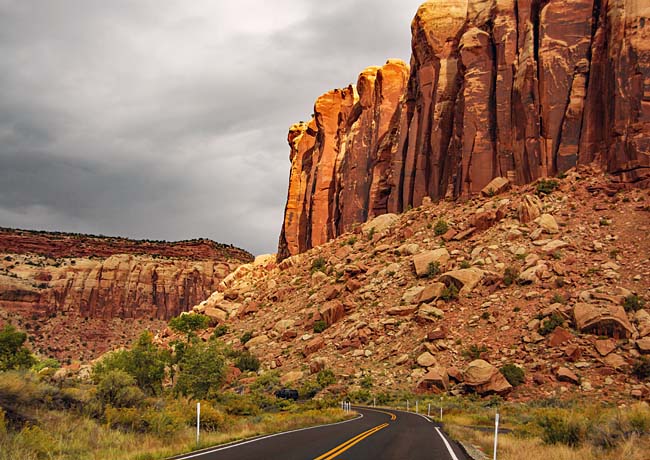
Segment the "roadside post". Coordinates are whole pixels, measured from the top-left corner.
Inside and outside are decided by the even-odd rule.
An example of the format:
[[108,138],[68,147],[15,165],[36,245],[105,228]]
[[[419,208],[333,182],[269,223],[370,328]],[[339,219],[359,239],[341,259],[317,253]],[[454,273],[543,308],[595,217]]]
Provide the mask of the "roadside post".
[[495,417],[495,428],[494,443],[494,447],[493,460],[497,460],[497,456],[498,436],[499,416],[499,414],[497,410]]
[[428,404],[427,416],[430,417],[431,409],[431,403]]
[[419,412],[419,402],[420,401],[416,400],[416,406],[415,406],[416,408],[415,411],[417,415]]
[[197,411],[196,430],[196,442],[198,448],[200,441],[200,402],[197,402]]
[[442,424],[443,418],[443,397],[441,397],[440,400],[440,421]]
[[406,411],[408,412],[410,410],[409,407],[409,402],[410,401],[406,400]]
[[377,398],[373,397],[373,407],[376,407],[376,399]]

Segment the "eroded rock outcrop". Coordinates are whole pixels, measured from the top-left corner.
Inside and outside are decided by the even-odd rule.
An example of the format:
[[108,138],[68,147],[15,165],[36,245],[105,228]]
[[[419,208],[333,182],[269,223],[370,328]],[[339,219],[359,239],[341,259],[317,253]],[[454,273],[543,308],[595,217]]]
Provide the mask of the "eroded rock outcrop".
[[357,86],[327,93],[316,102],[314,121],[293,126],[289,135],[292,165],[288,198],[278,255],[279,259],[298,253],[351,229],[353,225],[385,212],[399,213],[411,206],[419,206],[424,198],[465,197],[479,193],[494,177],[504,177],[518,185],[595,161],[617,181],[647,185],[650,179],[650,6],[640,1],[606,0],[432,0],[421,5],[412,23],[412,55],[410,68],[398,61],[389,61],[385,66],[368,68],[360,75]]
[[147,318],[167,320],[208,297],[225,277],[240,264],[252,259],[251,255],[239,249],[205,240],[184,243],[140,242],[118,238],[92,237],[83,235],[53,234],[5,230],[0,233],[0,247],[5,249],[0,266],[0,307],[6,311],[17,313],[26,318],[46,317],[62,313],[91,318]]

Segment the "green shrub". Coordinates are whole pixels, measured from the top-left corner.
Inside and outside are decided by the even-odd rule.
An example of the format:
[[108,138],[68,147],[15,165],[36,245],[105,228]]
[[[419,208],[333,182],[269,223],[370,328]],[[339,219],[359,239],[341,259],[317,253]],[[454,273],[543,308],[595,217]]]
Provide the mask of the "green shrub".
[[503,281],[506,286],[509,286],[515,283],[519,280],[520,273],[518,268],[514,266],[507,266],[504,272]]
[[327,329],[328,326],[325,320],[319,320],[314,323],[313,330],[316,333],[320,333]]
[[302,384],[298,389],[299,397],[301,399],[312,399],[322,388],[318,383],[312,380],[305,380]]
[[633,294],[625,297],[623,305],[626,312],[636,312],[644,307],[644,300],[637,295]]
[[469,261],[465,260],[463,260],[460,264],[460,268],[463,269],[467,269],[471,267],[471,263]]
[[26,369],[34,365],[36,361],[24,344],[27,339],[27,334],[19,331],[12,325],[7,324],[0,331],[0,372],[3,371],[17,369]]
[[434,233],[436,236],[440,236],[444,234],[449,230],[449,226],[447,222],[443,219],[439,219],[434,226]]
[[487,347],[484,345],[479,345],[473,344],[467,349],[462,352],[463,356],[467,358],[472,360],[479,359],[482,354],[488,351]]
[[564,304],[566,300],[564,298],[561,294],[557,293],[555,293],[551,299],[551,303],[559,303]]
[[545,416],[538,422],[542,429],[542,440],[547,444],[564,444],[573,447],[580,445],[584,436],[584,430],[581,424],[578,420],[560,416],[555,414]]
[[346,242],[346,244],[352,246],[357,242],[357,237],[355,236],[351,236]]
[[317,375],[317,382],[320,387],[324,388],[336,382],[336,377],[332,371],[327,369],[322,369],[324,370],[319,371]]
[[311,268],[311,272],[312,274],[318,271],[324,272],[326,268],[327,264],[327,262],[325,258],[321,256],[318,256],[312,263]]
[[441,270],[439,262],[430,262],[427,267],[427,272],[426,274],[427,278],[433,278],[441,273]]
[[212,337],[216,339],[221,337],[225,335],[228,331],[228,326],[224,324],[219,324],[221,325],[216,326],[213,332],[213,333]]
[[[130,350],[121,350],[105,355],[93,368],[93,379],[97,384],[107,372],[114,370],[124,371],[133,377],[138,387],[149,395],[156,395],[162,393],[162,383],[165,373],[165,367],[170,361],[169,353],[153,343],[153,336],[148,332],[144,332]],[[183,343],[179,356],[185,348]]]
[[217,409],[209,403],[205,402],[201,402],[201,412],[200,416],[201,428],[206,431],[211,432],[223,430],[226,425],[226,418],[225,414],[221,411]]
[[562,327],[564,323],[564,319],[558,312],[554,312],[551,316],[543,320],[540,327],[539,332],[542,335],[547,335],[554,331],[558,326]]
[[253,336],[252,332],[248,331],[247,330],[240,338],[240,343],[243,344],[247,343]]
[[257,372],[260,366],[260,362],[258,358],[253,355],[249,352],[243,352],[238,357],[235,362],[235,367],[236,367],[243,372],[246,371],[250,371]]
[[551,180],[541,179],[536,186],[536,193],[540,196],[547,195],[551,193],[559,186],[559,182],[555,180],[549,179]]
[[108,406],[105,411],[105,417],[107,425],[112,428],[119,429],[123,431],[141,432],[145,432],[147,427],[145,422],[142,417],[142,412],[140,409],[132,408],[116,408]]
[[455,284],[451,283],[450,285],[444,288],[441,295],[441,299],[446,300],[444,301],[457,300],[459,297],[459,291]]
[[17,451],[21,451],[28,452],[32,454],[29,458],[42,459],[47,459],[52,458],[53,453],[57,450],[57,443],[54,437],[39,427],[30,425],[23,428],[16,436],[14,440]]
[[366,375],[361,379],[360,384],[360,386],[365,389],[371,389],[374,385],[372,377],[370,375]]
[[525,382],[525,371],[521,368],[513,364],[509,363],[500,368],[500,371],[509,383],[514,387],[518,386]]

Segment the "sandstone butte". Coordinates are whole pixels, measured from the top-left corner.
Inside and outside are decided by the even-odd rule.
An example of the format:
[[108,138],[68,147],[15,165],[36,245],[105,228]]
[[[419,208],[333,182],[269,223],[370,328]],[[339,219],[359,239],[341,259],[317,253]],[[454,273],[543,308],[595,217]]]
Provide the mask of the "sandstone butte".
[[321,244],[351,229],[356,224],[385,213],[398,213],[421,204],[423,199],[466,198],[479,193],[494,177],[504,177],[519,185],[594,162],[621,183],[647,186],[650,182],[650,3],[642,1],[604,0],[434,0],[422,4],[412,22],[412,55],[410,65],[391,59],[384,66],[367,68],[359,76],[356,86],[330,91],[316,99],[313,119],[293,125],[289,132],[291,169],[286,207],[278,251],[278,261]]
[[108,330],[114,319],[139,320],[168,320],[210,296],[221,281],[238,266],[252,260],[252,255],[243,250],[204,239],[179,242],[137,241],[120,238],[99,237],[84,235],[0,229],[0,323],[12,316],[27,321],[24,325],[37,341],[47,344],[56,356],[69,357],[59,345],[76,335],[82,336],[88,347],[92,349],[99,345],[98,352],[118,343],[102,343],[122,336],[126,328],[133,328],[134,335],[143,328],[128,324],[114,325],[115,330]]

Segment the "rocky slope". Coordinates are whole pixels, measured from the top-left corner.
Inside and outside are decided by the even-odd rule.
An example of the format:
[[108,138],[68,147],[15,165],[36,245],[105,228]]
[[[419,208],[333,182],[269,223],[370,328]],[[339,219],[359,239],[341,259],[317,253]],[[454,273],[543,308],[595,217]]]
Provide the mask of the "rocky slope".
[[383,67],[370,67],[361,73],[356,86],[328,92],[316,100],[313,120],[293,126],[290,131],[291,171],[287,203],[278,253],[279,259],[305,251],[341,234],[370,217],[421,205],[423,198],[468,197],[479,192],[494,177],[503,176],[518,184],[530,183],[540,177],[553,176],[572,167],[595,162],[621,182],[648,185],[650,177],[650,5],[640,0],[433,0],[421,5],[412,23],[412,55],[410,68],[400,61],[390,61]]
[[[150,241],[136,241],[127,239],[4,229],[0,231],[0,313],[6,318],[22,319],[27,330],[35,337],[37,346],[48,347],[47,353],[61,358],[80,357],[87,351],[92,356],[126,340],[144,328],[143,323],[135,324],[135,320],[158,326],[171,317],[187,310],[214,291],[221,280],[239,265],[253,259],[250,254],[240,249],[203,240],[170,243]],[[129,330],[128,337],[122,337]]]
[[[280,369],[284,384],[293,385],[324,367],[333,370],[340,382],[353,387],[371,381],[375,391],[402,388],[406,390],[496,393],[519,399],[577,393],[613,400],[650,397],[650,384],[638,381],[630,372],[639,356],[650,353],[650,263],[650,191],[625,188],[605,176],[583,168],[558,181],[510,187],[507,180],[499,180],[485,188],[484,195],[460,204],[449,200],[434,203],[426,199],[422,205],[402,214],[385,214],[331,241],[275,264],[272,255],[242,266],[225,278],[212,297],[193,308],[229,328],[223,340],[240,349],[240,338],[249,331],[253,338],[243,345],[262,360],[262,371]],[[496,369],[510,363],[525,370],[525,383],[513,390]],[[172,338],[168,330],[159,338],[164,342]]]

